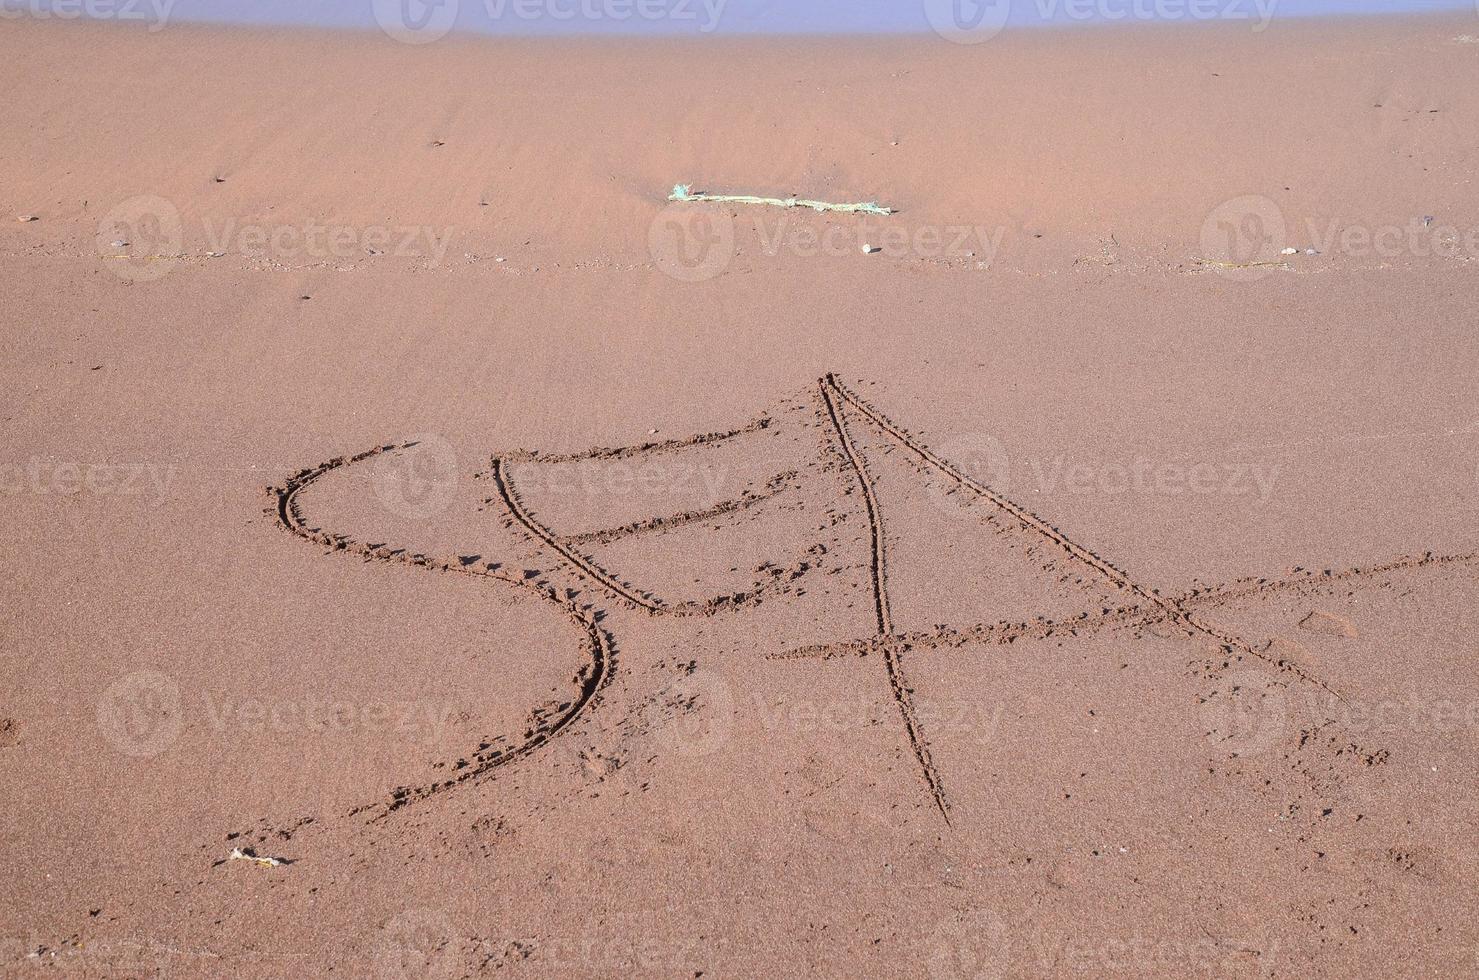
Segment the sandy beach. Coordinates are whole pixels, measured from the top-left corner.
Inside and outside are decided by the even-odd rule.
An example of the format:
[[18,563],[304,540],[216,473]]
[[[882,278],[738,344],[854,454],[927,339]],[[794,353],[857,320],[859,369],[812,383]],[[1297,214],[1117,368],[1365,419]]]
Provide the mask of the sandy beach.
[[[0,324],[3,699],[0,703],[0,973],[112,977],[1467,976],[1479,969],[1479,669],[1479,143],[1479,23],[1473,15],[1015,31],[976,46],[923,37],[450,38],[419,47],[367,32],[0,21]],[[709,194],[876,204],[888,214],[668,199],[676,184]]]

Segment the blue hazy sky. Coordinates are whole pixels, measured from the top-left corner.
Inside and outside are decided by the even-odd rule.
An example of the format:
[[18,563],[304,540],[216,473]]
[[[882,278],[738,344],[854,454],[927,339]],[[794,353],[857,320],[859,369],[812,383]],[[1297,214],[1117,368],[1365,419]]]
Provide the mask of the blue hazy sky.
[[203,21],[373,28],[388,16],[400,16],[403,22],[449,17],[456,30],[509,34],[586,33],[707,33],[924,32],[945,16],[979,24],[984,8],[987,21],[1004,16],[1007,28],[1077,23],[1228,20],[1276,22],[1280,18],[1324,15],[1466,11],[1475,15],[1475,30],[1479,33],[1479,14],[1475,0],[0,0],[0,13],[36,12],[53,6],[118,20],[137,19],[119,15],[124,8],[161,12],[168,22]]

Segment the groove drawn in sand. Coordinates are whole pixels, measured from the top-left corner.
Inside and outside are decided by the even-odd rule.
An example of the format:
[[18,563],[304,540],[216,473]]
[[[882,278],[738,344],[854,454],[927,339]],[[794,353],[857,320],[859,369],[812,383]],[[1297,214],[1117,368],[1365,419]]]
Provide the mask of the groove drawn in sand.
[[[878,638],[890,638],[894,633],[887,589],[886,550],[882,515],[865,462],[855,449],[847,430],[845,414],[836,400],[841,390],[829,373],[820,383],[820,392],[839,443],[863,494],[869,522],[871,545],[871,579]],[[901,651],[890,644],[882,652],[893,696],[902,716],[910,744],[936,806],[949,824],[949,804],[921,730],[900,659]]]
[[[689,451],[720,451],[746,438],[775,439],[783,427],[765,415],[737,429],[620,448],[600,448],[569,454],[518,451],[492,456],[487,474],[496,494],[482,501],[505,512],[504,524],[551,560],[626,608],[661,617],[737,615],[770,599],[803,594],[808,575],[866,569],[872,636],[769,652],[766,661],[834,661],[879,655],[902,723],[902,741],[911,751],[930,799],[948,826],[952,807],[913,699],[903,659],[910,653],[1090,636],[1110,630],[1138,632],[1159,627],[1192,638],[1211,639],[1230,660],[1247,656],[1344,701],[1344,695],[1306,666],[1284,655],[1288,644],[1254,643],[1203,618],[1203,614],[1239,601],[1374,579],[1391,572],[1479,565],[1477,555],[1403,557],[1388,563],[1316,573],[1296,568],[1288,579],[1247,578],[1164,595],[946,460],[828,373],[811,390],[803,428],[809,457],[796,469],[787,469],[726,499],[670,514],[577,533],[559,534],[522,499],[514,474],[514,467],[622,460]],[[916,471],[939,478],[989,505],[981,519],[999,534],[1027,535],[1016,549],[1055,575],[1059,586],[1101,589],[1099,600],[1076,614],[900,631],[890,599],[889,540],[897,532],[884,508],[857,432],[874,433],[904,452]],[[316,526],[305,516],[299,495],[327,474],[414,446],[403,442],[340,457],[293,474],[275,494],[274,518],[286,531],[317,545],[362,559],[473,577],[530,594],[561,609],[575,628],[586,663],[573,679],[577,691],[570,699],[534,709],[520,739],[488,739],[456,767],[454,778],[396,790],[388,803],[359,807],[381,819],[394,811],[527,758],[592,714],[615,675],[614,639],[601,624],[608,611],[573,600],[577,592],[547,584],[548,572],[514,576],[479,558],[436,558],[401,548],[367,544]],[[867,522],[867,555],[850,556],[857,564],[838,564],[824,542],[800,540],[798,556],[786,565],[767,560],[755,569],[766,573],[746,588],[698,599],[667,601],[599,561],[588,550],[646,536],[730,529],[767,508],[805,508],[802,486],[828,485],[823,531],[859,518]],[[1068,572],[1046,553],[1057,556],[1083,573]]]
[[339,457],[295,473],[281,488],[268,488],[276,499],[274,513],[279,524],[294,535],[330,549],[371,561],[405,565],[433,571],[467,575],[524,590],[562,609],[582,635],[589,662],[576,676],[578,695],[549,714],[536,712],[521,741],[508,746],[486,741],[472,754],[472,763],[461,767],[452,778],[421,787],[403,787],[395,791],[380,816],[530,755],[563,732],[597,701],[601,689],[608,683],[614,663],[610,636],[598,625],[596,614],[558,596],[555,590],[498,571],[491,561],[480,568],[455,561],[359,543],[345,535],[327,532],[309,525],[300,508],[298,495],[329,472],[386,454],[411,448],[415,443],[381,446],[349,457]]
[[1344,696],[1298,666],[1286,661],[1276,661],[1241,638],[1195,618],[1176,601],[1162,597],[1157,590],[1142,587],[1113,565],[1088,549],[1075,543],[1055,527],[983,484],[979,483],[937,456],[917,440],[839,383],[831,373],[822,382],[866,417],[882,432],[928,465],[966,489],[986,499],[1018,520],[1024,528],[1040,535],[1101,576],[1106,583],[1160,609],[1175,624],[1213,639],[1231,650],[1261,659],[1278,668],[1296,674],[1304,681],[1316,684],[1343,701]]
[[793,582],[817,566],[818,548],[807,548],[804,554],[743,590],[700,600],[670,602],[622,581],[576,545],[608,542],[639,533],[673,529],[708,519],[730,515],[768,502],[785,489],[785,483],[796,476],[792,471],[774,476],[763,493],[751,493],[699,510],[639,521],[622,527],[565,536],[557,535],[526,506],[515,484],[512,463],[563,464],[595,460],[612,460],[675,452],[720,444],[748,434],[769,431],[774,421],[768,417],[762,417],[739,429],[623,448],[598,448],[575,454],[548,454],[526,451],[492,457],[488,476],[493,480],[499,499],[515,525],[614,597],[654,615],[710,616],[723,610],[754,605],[769,596],[784,593]]
[[565,454],[543,453],[533,450],[524,450],[504,454],[504,459],[511,462],[571,463],[589,460],[614,460],[676,452],[696,447],[721,444],[748,434],[765,431],[774,424],[773,419],[762,415],[744,426],[726,431],[706,433],[685,438],[651,442],[625,447],[595,447],[582,452]]
[[794,488],[795,471],[788,471],[776,475],[761,492],[746,490],[741,496],[723,501],[706,508],[632,522],[622,526],[562,536],[559,540],[566,545],[572,546],[591,543],[608,544],[618,540],[643,534],[671,530],[689,524],[702,522],[752,508]]

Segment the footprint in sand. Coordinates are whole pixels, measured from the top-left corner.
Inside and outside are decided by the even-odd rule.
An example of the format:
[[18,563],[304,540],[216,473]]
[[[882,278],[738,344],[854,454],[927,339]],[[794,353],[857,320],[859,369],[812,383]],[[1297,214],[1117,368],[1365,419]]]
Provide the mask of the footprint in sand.
[[1297,626],[1305,631],[1323,635],[1347,638],[1356,638],[1358,633],[1354,625],[1342,617],[1320,610],[1316,610],[1309,613]]

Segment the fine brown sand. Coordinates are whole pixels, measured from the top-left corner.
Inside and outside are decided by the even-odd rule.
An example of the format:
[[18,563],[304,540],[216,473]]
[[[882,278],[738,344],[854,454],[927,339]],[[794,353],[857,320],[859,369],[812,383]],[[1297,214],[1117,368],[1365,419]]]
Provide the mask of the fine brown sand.
[[[1476,408],[1479,59],[1473,17],[1013,34],[970,48],[932,38],[601,42],[450,40],[414,49],[374,35],[0,22],[0,223],[3,419],[0,972],[115,976],[1179,976],[1461,976],[1479,969],[1475,779],[1479,776],[1479,412]],[[707,191],[888,204],[888,218],[667,201],[676,182]]]

